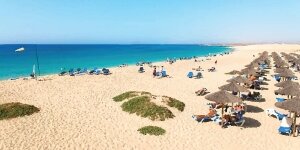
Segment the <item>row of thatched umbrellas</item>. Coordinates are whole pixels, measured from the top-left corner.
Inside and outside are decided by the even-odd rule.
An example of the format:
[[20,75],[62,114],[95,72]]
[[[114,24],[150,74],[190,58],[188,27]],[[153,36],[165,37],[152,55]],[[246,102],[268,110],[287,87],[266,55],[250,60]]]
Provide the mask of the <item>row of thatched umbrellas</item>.
[[[220,91],[210,94],[205,97],[208,100],[213,101],[217,103],[225,104],[232,103],[237,103],[242,102],[242,99],[226,91],[237,92],[240,94],[240,92],[249,92],[249,90],[238,84],[242,83],[251,84],[252,82],[246,78],[245,78],[241,76],[238,76],[236,77],[228,80],[226,81],[231,83],[219,87]],[[268,54],[269,53],[265,52],[258,58],[260,59],[255,59],[249,66],[248,64],[248,68],[244,69],[240,72],[236,71],[236,72],[246,74],[254,74],[258,71],[253,68],[259,66],[257,62],[259,62],[263,61],[267,59]],[[221,116],[223,117],[224,113],[224,107],[222,104],[222,112]],[[222,125],[223,128],[223,118],[221,123]]]
[[[275,105],[276,107],[284,109],[294,113],[293,124],[293,136],[295,136],[296,128],[296,119],[297,113],[300,114],[300,98],[299,100],[300,94],[300,87],[299,83],[291,81],[292,80],[285,80],[287,81],[280,82],[276,84],[274,85],[278,87],[282,87],[281,89],[275,90],[275,93],[279,93],[278,94],[292,96],[290,97],[292,98],[283,102],[276,102]],[[275,71],[277,74],[278,72],[281,77],[295,77],[294,73],[289,69],[281,67],[277,68],[276,67]],[[276,62],[277,61],[279,62],[283,61],[277,53],[272,53],[273,58],[277,58],[273,60]],[[288,55],[284,53],[282,53],[287,60],[294,59]],[[295,96],[294,98],[291,97]]]

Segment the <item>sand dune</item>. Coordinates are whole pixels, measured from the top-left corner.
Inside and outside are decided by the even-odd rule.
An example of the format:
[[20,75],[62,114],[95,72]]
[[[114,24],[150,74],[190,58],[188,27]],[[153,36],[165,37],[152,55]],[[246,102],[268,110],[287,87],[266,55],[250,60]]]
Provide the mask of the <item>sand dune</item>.
[[[191,60],[178,61],[172,65],[162,62],[154,64],[165,66],[167,72],[172,78],[157,79],[152,77],[152,68],[145,67],[145,73],[141,74],[137,72],[138,67],[132,66],[121,68],[111,68],[113,74],[107,76],[101,75],[97,76],[89,75],[71,77],[67,76],[61,77],[54,75],[49,76],[52,80],[38,82],[33,80],[0,81],[0,103],[13,102],[20,102],[30,104],[41,108],[40,112],[33,115],[14,119],[0,121],[0,149],[236,149],[297,149],[300,144],[300,138],[284,136],[277,133],[280,122],[268,116],[262,111],[268,108],[274,108],[275,98],[274,89],[275,80],[268,81],[269,85],[263,86],[269,89],[261,91],[266,102],[246,102],[253,110],[245,114],[246,119],[245,128],[235,127],[235,126],[224,129],[211,122],[199,124],[190,117],[194,114],[206,114],[208,109],[206,105],[207,101],[202,97],[196,96],[193,92],[201,87],[205,87],[211,92],[218,91],[218,87],[225,84],[227,79],[232,77],[224,73],[234,70],[240,70],[254,59],[253,54],[257,57],[260,52],[266,51],[273,52],[299,52],[300,45],[271,44],[265,45],[234,46],[235,51],[231,55],[218,56],[203,62],[195,62]],[[173,111],[176,117],[162,122],[154,121],[121,111],[121,104],[112,100],[114,96],[130,90],[151,92],[156,95],[168,95],[184,102],[186,106],[183,112]],[[166,134],[162,136],[145,136],[139,133],[137,129],[147,125],[156,125],[166,129]],[[204,68],[203,79],[190,79],[186,77],[187,73],[198,66]],[[216,66],[217,72],[206,72],[209,67]],[[214,64],[214,60],[218,60],[218,65]],[[266,78],[271,79],[270,74]]]

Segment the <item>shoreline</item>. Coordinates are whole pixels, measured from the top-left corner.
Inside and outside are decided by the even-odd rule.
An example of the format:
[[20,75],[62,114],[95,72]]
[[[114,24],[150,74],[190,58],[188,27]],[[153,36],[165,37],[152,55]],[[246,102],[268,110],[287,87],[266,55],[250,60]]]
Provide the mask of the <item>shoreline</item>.
[[[228,50],[222,52],[216,53],[209,53],[208,55],[204,56],[191,56],[190,55],[191,59],[184,59],[182,60],[176,59],[176,61],[181,61],[195,59],[201,59],[214,57],[216,56],[208,56],[211,55],[218,55],[226,53],[233,53],[234,51],[234,50],[233,46],[219,45],[213,45],[216,46],[223,46],[228,47]],[[31,76],[19,76],[21,77],[11,78],[0,78],[0,82],[2,81],[6,81],[23,80],[27,80],[33,79],[29,77]],[[57,75],[60,73],[58,72],[56,73],[44,74],[40,76],[37,77],[39,78],[46,78]],[[119,66],[115,66],[107,67],[107,69],[113,69],[120,68],[122,67],[118,67],[123,64],[120,64]],[[162,61],[155,61],[151,62],[152,64],[157,63],[162,63],[166,62],[167,57],[166,59],[165,57],[165,61],[161,60]],[[128,68],[128,66],[136,66],[136,64],[126,64]],[[192,57],[196,57],[197,58],[192,58]],[[69,76],[69,74],[65,75],[68,76]],[[205,45],[208,46],[210,45]],[[83,74],[86,75],[88,74]],[[110,45],[109,43],[108,45]],[[162,45],[164,45],[163,43]]]

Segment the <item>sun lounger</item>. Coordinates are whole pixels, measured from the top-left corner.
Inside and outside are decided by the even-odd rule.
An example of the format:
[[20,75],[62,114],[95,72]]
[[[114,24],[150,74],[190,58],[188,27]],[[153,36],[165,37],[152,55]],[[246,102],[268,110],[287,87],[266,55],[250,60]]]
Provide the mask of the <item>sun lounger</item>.
[[276,102],[282,102],[286,100],[283,98],[276,98]]
[[278,127],[278,132],[281,134],[286,134],[291,135],[292,130],[291,125],[287,122],[287,118],[285,117],[284,116],[281,122],[279,129]]
[[189,72],[187,75],[188,78],[192,78],[193,76],[193,72]]
[[288,115],[280,113],[279,112],[272,108],[269,109],[266,109],[265,111],[268,116],[274,116],[279,120],[281,120]]
[[109,75],[110,74],[110,70],[105,68],[102,69],[103,75]]
[[93,70],[89,71],[90,76],[91,75],[95,73],[98,69],[96,66]]
[[197,96],[202,96],[206,94],[207,90],[206,88],[201,88],[201,89],[195,92]]
[[161,74],[162,77],[167,77],[167,75],[166,71],[162,71]]
[[84,69],[79,71],[79,74],[84,74],[88,72],[86,67],[85,69],[84,67]]
[[141,73],[145,72],[143,67],[140,67],[138,71],[140,73]]
[[76,75],[75,74],[74,69],[72,67],[69,71],[69,75],[72,76]]
[[208,72],[215,72],[216,71],[215,67],[211,67],[213,68],[208,69]]
[[241,111],[237,113],[237,116],[238,120],[233,123],[238,126],[243,126],[245,122],[245,120],[243,116],[243,114]]
[[199,71],[195,77],[197,79],[203,78],[201,71],[200,73]]

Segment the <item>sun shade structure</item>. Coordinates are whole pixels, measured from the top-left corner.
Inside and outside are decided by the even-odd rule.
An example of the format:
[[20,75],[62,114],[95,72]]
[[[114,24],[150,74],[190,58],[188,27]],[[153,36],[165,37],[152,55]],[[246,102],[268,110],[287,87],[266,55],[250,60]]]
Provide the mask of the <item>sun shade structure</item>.
[[231,74],[234,75],[236,74],[240,74],[241,72],[237,70],[233,70],[227,74]]
[[283,95],[297,96],[298,98],[300,95],[300,91],[299,86],[295,85],[292,85],[288,86],[284,88],[276,90],[275,89],[275,93],[277,93]]
[[279,73],[280,76],[283,77],[296,77],[292,71],[291,70],[287,70],[284,72]]
[[224,85],[220,87],[219,88],[219,89],[228,91],[239,92],[249,92],[249,90],[244,87],[239,85],[234,82],[231,82],[231,83]]
[[[224,104],[229,103],[233,103],[242,102],[242,99],[236,96],[234,96],[234,95],[223,90],[207,95],[206,97],[205,95],[205,99],[209,100],[210,101],[215,101],[213,102]],[[222,112],[221,116],[223,117],[224,111],[224,106],[222,106]],[[223,125],[223,118],[221,123],[223,128],[224,123]]]
[[286,68],[276,68],[275,71],[277,73],[287,72],[292,71],[290,69]]
[[283,87],[284,88],[292,85],[299,86],[300,89],[300,86],[298,82],[290,81],[292,80],[286,80],[288,81],[284,81],[276,84],[274,85],[278,87]]
[[208,95],[204,97],[206,98],[204,99],[210,100],[208,101],[213,101],[217,103],[221,103],[224,104],[229,103],[233,103],[242,102],[242,99],[224,90],[222,90]]
[[294,98],[283,102],[277,102],[276,101],[275,106],[282,109],[288,110],[295,113],[294,115],[293,122],[293,136],[295,136],[296,128],[296,117],[298,113],[299,115],[300,111],[300,99],[298,98]]
[[242,69],[241,72],[243,74],[257,74],[255,73],[258,71],[253,68],[244,68],[246,69]]
[[227,82],[231,82],[242,83],[251,84],[252,82],[248,79],[241,76],[236,76],[238,77],[235,77],[231,79],[227,80]]

